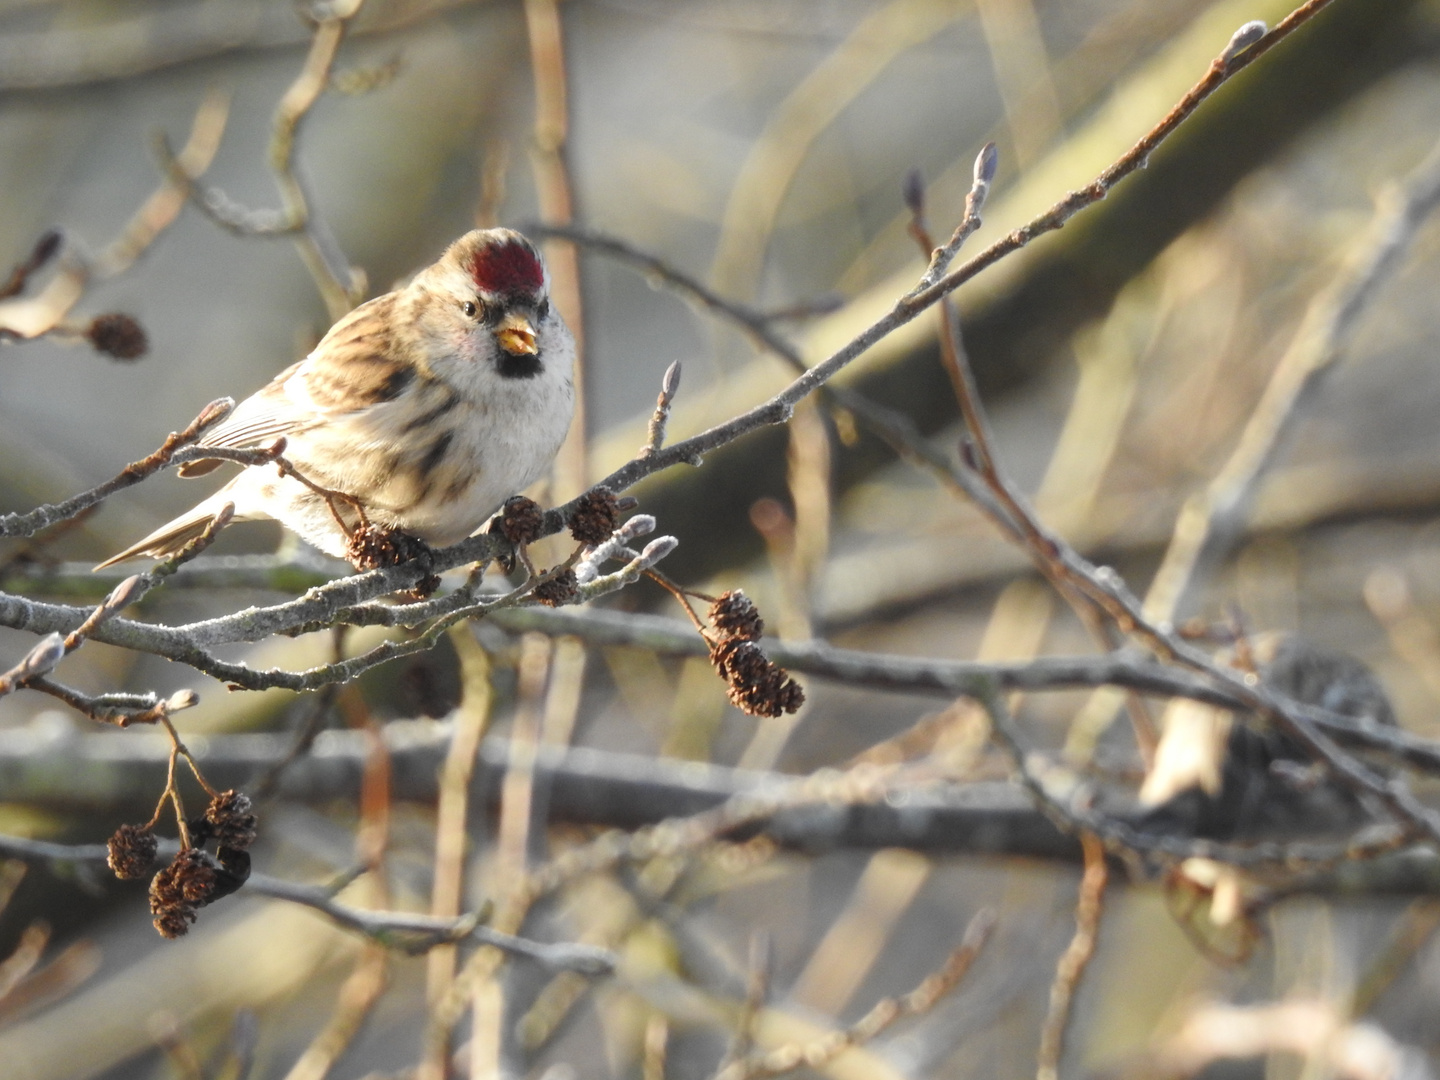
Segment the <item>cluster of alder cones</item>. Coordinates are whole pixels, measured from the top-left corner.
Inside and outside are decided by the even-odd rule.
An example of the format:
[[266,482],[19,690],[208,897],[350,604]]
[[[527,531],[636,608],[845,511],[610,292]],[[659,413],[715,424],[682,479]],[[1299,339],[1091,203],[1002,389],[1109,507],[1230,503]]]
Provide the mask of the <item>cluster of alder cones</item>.
[[[249,849],[256,839],[256,821],[249,796],[229,789],[214,796],[204,814],[187,821],[181,849],[172,862],[154,875],[149,890],[150,907],[156,929],[163,937],[176,938],[184,935],[195,921],[198,909],[238,890],[251,873]],[[153,822],[140,826],[124,824],[109,839],[108,865],[119,879],[134,879],[144,876],[154,863],[158,845]],[[216,844],[215,854],[208,852],[203,845],[212,839]]]

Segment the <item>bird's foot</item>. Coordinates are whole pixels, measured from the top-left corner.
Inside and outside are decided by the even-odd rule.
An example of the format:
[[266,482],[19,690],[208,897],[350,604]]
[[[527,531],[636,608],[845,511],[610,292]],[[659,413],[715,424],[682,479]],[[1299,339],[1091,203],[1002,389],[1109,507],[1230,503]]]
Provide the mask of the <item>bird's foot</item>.
[[440,578],[433,571],[434,551],[424,541],[400,530],[387,528],[366,522],[354,529],[346,553],[348,560],[360,571],[396,566],[414,560],[422,572],[422,578],[403,595],[418,602],[432,595],[440,585]]

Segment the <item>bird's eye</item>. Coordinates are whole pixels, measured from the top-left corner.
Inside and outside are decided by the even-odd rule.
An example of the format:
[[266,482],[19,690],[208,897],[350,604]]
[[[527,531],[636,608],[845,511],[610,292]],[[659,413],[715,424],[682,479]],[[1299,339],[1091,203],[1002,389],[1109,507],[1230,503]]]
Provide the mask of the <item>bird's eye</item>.
[[549,299],[541,299],[536,308],[537,317],[542,320],[548,316],[550,308]]
[[461,305],[463,313],[467,317],[474,317],[477,312],[477,307],[475,303],[470,301],[466,301]]

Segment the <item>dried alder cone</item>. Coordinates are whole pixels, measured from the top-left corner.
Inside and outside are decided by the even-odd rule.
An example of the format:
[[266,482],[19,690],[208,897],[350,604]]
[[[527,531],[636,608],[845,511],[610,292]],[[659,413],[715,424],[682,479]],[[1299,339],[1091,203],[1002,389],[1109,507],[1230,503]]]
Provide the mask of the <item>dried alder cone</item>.
[[713,602],[707,614],[718,639],[710,641],[710,659],[717,672],[726,683],[730,701],[748,715],[770,717],[797,712],[805,700],[801,686],[768,658],[756,643],[763,630],[763,621],[752,601],[738,589],[723,594]]
[[148,338],[144,330],[132,316],[122,313],[112,313],[96,316],[86,328],[85,337],[96,350],[119,360],[129,361],[141,358],[148,351]]
[[558,574],[551,580],[543,582],[535,587],[533,594],[536,599],[550,607],[562,606],[574,599],[578,591],[578,580],[574,570],[566,569]]
[[419,560],[425,573],[407,595],[416,601],[430,597],[439,587],[442,581],[433,571],[433,550],[424,541],[397,530],[380,528],[367,521],[363,521],[353,529],[345,556],[357,570],[365,571],[399,565],[412,560]]
[[154,862],[158,844],[153,832],[147,827],[126,824],[120,826],[108,841],[108,853],[107,862],[116,877],[123,880],[138,878],[144,875]]
[[[149,904],[156,930],[166,938],[182,937],[196,920],[198,909],[234,892],[243,885],[251,870],[248,849],[256,840],[256,820],[249,796],[229,789],[214,796],[204,813],[185,823],[189,844],[180,850],[173,861],[154,875],[149,888]],[[142,876],[153,862],[158,844],[150,823],[144,826],[122,825],[110,839],[108,863],[118,878],[130,879]],[[203,845],[213,839],[218,846],[214,855],[204,849]]]
[[250,798],[242,792],[228,790],[215,797],[207,808],[204,817],[210,836],[222,846],[244,849],[250,847],[256,839],[256,820]]
[[569,524],[572,537],[581,544],[596,545],[606,541],[616,528],[620,510],[620,501],[607,487],[595,487],[581,496]]
[[540,539],[543,525],[543,511],[537,503],[525,496],[513,496],[505,502],[500,513],[490,527],[490,532],[497,532],[513,545],[520,546]]

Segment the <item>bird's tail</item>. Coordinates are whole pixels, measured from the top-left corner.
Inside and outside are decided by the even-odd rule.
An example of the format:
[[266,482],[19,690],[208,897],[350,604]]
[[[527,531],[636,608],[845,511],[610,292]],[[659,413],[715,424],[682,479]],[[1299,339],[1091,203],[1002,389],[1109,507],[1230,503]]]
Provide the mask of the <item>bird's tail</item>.
[[159,559],[167,558],[181,551],[186,545],[204,532],[227,505],[234,505],[228,486],[129,547],[94,567],[97,571],[135,557],[146,556]]

